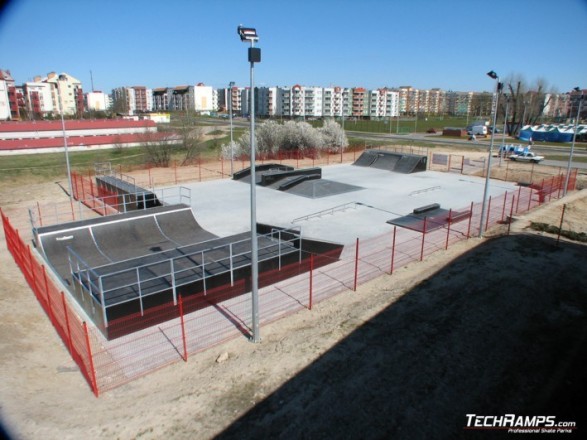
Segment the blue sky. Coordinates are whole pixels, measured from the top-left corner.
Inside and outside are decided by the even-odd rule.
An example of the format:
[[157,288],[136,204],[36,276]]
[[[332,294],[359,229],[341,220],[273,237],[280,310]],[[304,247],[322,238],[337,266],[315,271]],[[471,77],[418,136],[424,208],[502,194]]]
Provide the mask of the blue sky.
[[587,0],[312,0],[164,0],[11,0],[0,16],[0,68],[10,70],[18,84],[52,71],[68,73],[82,81],[85,90],[91,90],[90,74],[92,70],[95,89],[109,93],[113,87],[139,85],[158,87],[202,83],[223,88],[231,81],[243,86],[249,83],[247,45],[238,38],[236,28],[240,24],[257,28],[260,38],[258,45],[262,50],[262,62],[255,68],[255,84],[269,86],[304,85],[378,88],[408,85],[423,89],[437,87],[447,90],[472,91],[493,90],[495,83],[484,74],[493,69],[505,80],[520,76],[530,85],[541,79],[557,91],[566,92],[576,86],[587,87]]

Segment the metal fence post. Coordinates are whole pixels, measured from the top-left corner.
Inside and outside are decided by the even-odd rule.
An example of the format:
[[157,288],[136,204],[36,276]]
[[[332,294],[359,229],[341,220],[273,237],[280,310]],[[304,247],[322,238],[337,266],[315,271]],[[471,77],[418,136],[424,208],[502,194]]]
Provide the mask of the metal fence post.
[[65,295],[63,291],[61,291],[62,301],[64,311],[65,321],[67,333],[68,343],[68,347],[71,355],[73,356],[72,340],[69,319],[67,309],[67,304],[65,299]]
[[508,192],[506,191],[504,195],[504,200],[502,210],[501,219],[502,224],[504,220],[504,219],[506,203],[507,199]]
[[395,252],[396,236],[396,232],[397,226],[394,226],[393,232],[392,249],[391,254],[391,258],[390,275],[393,274],[394,266]]
[[489,221],[491,209],[491,204],[492,198],[493,197],[489,196],[487,213],[484,232],[485,231],[487,231],[489,225]]
[[516,198],[514,194],[512,197],[512,199],[510,211],[510,215],[508,223],[508,230],[507,235],[510,236],[511,224],[513,220],[513,216],[515,200]]
[[313,276],[314,260],[314,256],[311,252],[310,256],[310,260],[309,281],[309,304],[308,309],[312,311],[313,299]]
[[353,290],[356,291],[357,289],[358,272],[359,252],[359,238],[357,238],[356,241],[355,263],[354,278],[354,283]]
[[183,302],[182,295],[179,295],[179,307],[180,319],[182,335],[183,351],[184,352],[183,359],[186,363],[188,359],[187,343],[186,338],[186,336],[184,318]]
[[475,203],[471,202],[469,216],[469,221],[468,225],[467,234],[466,238],[469,239],[470,237],[470,233],[472,220],[473,214],[474,204]]
[[90,342],[89,333],[86,322],[84,320],[83,324],[83,328],[85,336],[86,345],[88,357],[90,372],[89,370],[90,376],[90,384],[93,391],[96,397],[99,397],[99,391],[96,377],[96,373],[94,367],[93,356]]
[[563,204],[563,208],[562,210],[561,217],[559,225],[559,229],[557,239],[557,246],[558,246],[560,239],[564,218],[565,213],[567,204]]
[[445,250],[449,249],[448,248],[450,234],[450,230],[452,217],[452,209],[453,208],[449,209],[448,221],[447,228],[447,235],[446,239]]
[[424,253],[425,241],[427,222],[427,217],[425,217],[424,220],[423,230],[422,237],[421,250],[420,261],[423,261]]

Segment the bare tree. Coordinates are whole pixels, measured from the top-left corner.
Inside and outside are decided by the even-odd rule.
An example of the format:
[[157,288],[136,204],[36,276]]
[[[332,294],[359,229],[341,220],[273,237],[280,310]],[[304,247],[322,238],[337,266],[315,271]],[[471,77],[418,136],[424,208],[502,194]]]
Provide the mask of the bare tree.
[[156,166],[164,167],[168,167],[170,164],[173,152],[176,147],[171,140],[159,140],[154,132],[145,132],[140,135],[142,146],[145,152],[147,161],[148,162]]
[[186,116],[180,120],[180,123],[176,133],[179,139],[178,152],[183,153],[183,157],[180,163],[182,165],[190,164],[195,159],[200,157],[205,147],[204,138],[204,129],[196,124],[196,119]]

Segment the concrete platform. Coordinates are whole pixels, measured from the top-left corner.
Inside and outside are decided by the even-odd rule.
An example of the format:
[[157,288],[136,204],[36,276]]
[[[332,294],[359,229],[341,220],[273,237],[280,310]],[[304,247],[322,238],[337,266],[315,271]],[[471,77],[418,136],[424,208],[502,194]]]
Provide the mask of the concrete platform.
[[[432,171],[404,174],[367,167],[348,165],[333,165],[322,168],[322,179],[363,188],[353,191],[314,199],[257,185],[257,222],[283,227],[302,226],[302,236],[344,244],[351,244],[358,238],[369,238],[389,232],[393,226],[386,222],[396,217],[406,216],[420,206],[437,203],[445,210],[466,210],[472,202],[478,203],[482,201],[485,178]],[[192,191],[192,206],[196,217],[203,228],[219,236],[224,236],[250,230],[250,184],[226,179],[187,185]],[[507,191],[518,190],[514,183],[491,180],[489,195],[495,197]]]

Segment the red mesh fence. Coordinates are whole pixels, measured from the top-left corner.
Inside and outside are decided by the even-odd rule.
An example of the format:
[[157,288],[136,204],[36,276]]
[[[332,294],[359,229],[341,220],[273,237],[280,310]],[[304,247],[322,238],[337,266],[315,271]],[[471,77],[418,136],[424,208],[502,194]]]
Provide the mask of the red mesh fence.
[[44,265],[39,263],[29,246],[25,245],[17,230],[12,227],[8,218],[2,213],[3,228],[7,247],[24,276],[31,289],[75,361],[95,394],[99,394],[89,341],[89,334],[87,326],[80,318],[69,303],[64,293],[54,286],[55,284],[48,274]]
[[[2,219],[7,247],[44,310],[95,394],[114,388],[179,360],[188,360],[190,355],[237,336],[250,337],[252,302],[249,283],[247,279],[208,290],[206,295],[185,293],[175,302],[147,309],[142,313],[109,322],[108,334],[112,337],[108,341],[93,324],[87,325],[81,318],[76,304],[69,302],[69,295],[62,292],[31,249],[23,241],[3,212]],[[346,246],[341,254],[303,255],[303,260],[260,274],[259,281],[260,323],[265,324],[304,309],[311,309],[313,305],[343,291],[353,291],[360,285],[383,274],[392,274],[395,269],[424,258],[457,242],[479,234],[480,228],[484,230],[498,223],[508,223],[512,215],[522,213],[552,199],[561,197],[565,180],[564,175],[550,177],[488,200],[485,217],[481,220],[481,205],[473,203],[456,211],[450,211],[444,224],[428,226],[423,232],[395,227],[383,236],[359,240]],[[92,188],[84,178],[76,178],[76,195],[92,193]],[[576,169],[569,178],[569,189],[573,189],[576,181]]]

